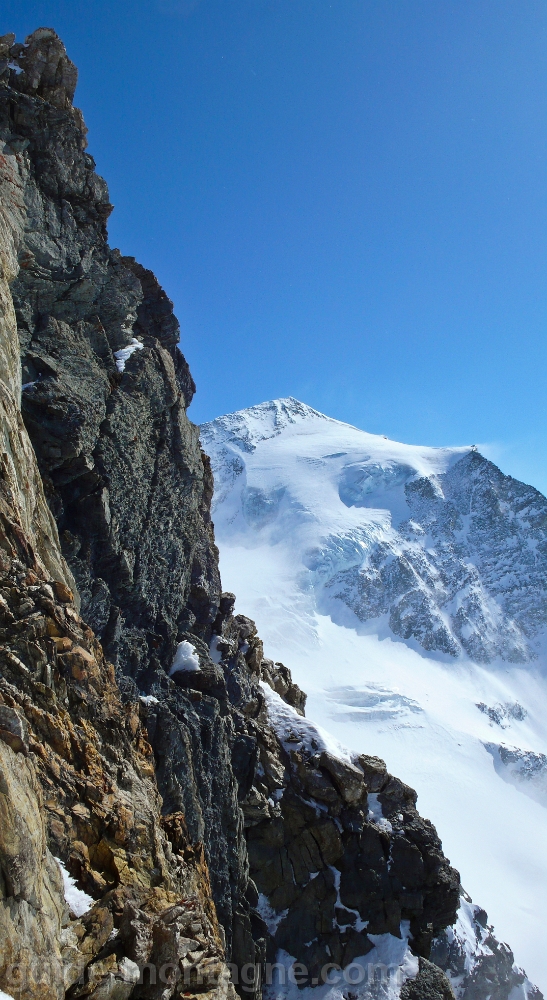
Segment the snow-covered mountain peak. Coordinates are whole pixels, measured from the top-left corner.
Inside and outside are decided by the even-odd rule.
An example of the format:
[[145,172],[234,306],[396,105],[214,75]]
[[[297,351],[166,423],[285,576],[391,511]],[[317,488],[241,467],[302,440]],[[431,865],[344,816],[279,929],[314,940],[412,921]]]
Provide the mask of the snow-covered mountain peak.
[[[372,463],[376,462],[407,465],[424,475],[445,471],[448,466],[465,454],[473,450],[472,446],[453,448],[420,447],[392,441],[384,435],[370,434],[351,425],[328,416],[292,396],[269,401],[219,417],[200,426],[202,440],[206,445],[232,444],[242,451],[253,452],[259,443],[283,435],[285,449],[289,437],[293,442],[293,448],[298,449],[298,440],[303,437],[307,440],[301,446],[318,457],[329,459],[344,458],[343,467],[351,463],[352,459]],[[322,455],[328,442],[334,444],[342,442],[348,451]]]
[[265,545],[290,549],[290,561],[301,590],[311,596],[315,609],[330,615],[335,622],[374,629],[434,655],[470,658],[483,664],[498,659],[522,663],[536,657],[547,620],[547,501],[537,491],[506,476],[472,447],[434,448],[401,444],[332,419],[292,398],[270,401],[220,418],[202,427],[202,442],[212,461],[217,486],[213,508],[218,538],[238,539],[248,548]]
[[252,452],[258,443],[276,436],[288,428],[300,428],[303,422],[318,420],[339,423],[293,397],[288,397],[269,401],[223,416],[201,426],[202,441],[221,439],[231,441],[244,451]]

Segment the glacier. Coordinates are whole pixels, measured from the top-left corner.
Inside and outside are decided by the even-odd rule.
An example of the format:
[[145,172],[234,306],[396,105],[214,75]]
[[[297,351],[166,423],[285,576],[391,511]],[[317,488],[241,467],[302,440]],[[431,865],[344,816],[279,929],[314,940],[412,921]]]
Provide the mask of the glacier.
[[418,791],[421,810],[435,823],[452,862],[459,868],[466,891],[487,910],[499,938],[509,940],[517,961],[544,992],[547,986],[547,963],[542,916],[547,895],[547,817],[545,787],[547,768],[547,500],[536,490],[505,475],[473,446],[440,449],[401,444],[330,418],[293,398],[270,401],[201,425],[201,444],[211,459],[215,480],[213,515],[224,586],[237,593],[239,610],[255,619],[270,656],[289,665],[296,682],[308,693],[307,716],[351,751],[382,755],[390,769]]

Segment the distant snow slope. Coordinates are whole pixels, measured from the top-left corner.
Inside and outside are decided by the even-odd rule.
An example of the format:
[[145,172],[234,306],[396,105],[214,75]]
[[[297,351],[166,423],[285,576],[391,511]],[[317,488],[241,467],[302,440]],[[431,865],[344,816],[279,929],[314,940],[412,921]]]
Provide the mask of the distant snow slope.
[[471,447],[436,449],[399,444],[336,421],[291,398],[262,404],[202,425],[202,443],[212,460],[215,477],[214,517],[224,587],[237,592],[239,610],[255,619],[269,655],[290,665],[295,679],[308,693],[307,715],[352,749],[384,756],[390,770],[418,790],[421,812],[435,821],[450,859],[461,871],[464,887],[487,911],[499,937],[509,940],[517,961],[545,992],[547,984],[547,950],[544,943],[543,918],[547,888],[546,852],[547,694],[545,639],[547,620],[547,500],[534,489],[507,477]]

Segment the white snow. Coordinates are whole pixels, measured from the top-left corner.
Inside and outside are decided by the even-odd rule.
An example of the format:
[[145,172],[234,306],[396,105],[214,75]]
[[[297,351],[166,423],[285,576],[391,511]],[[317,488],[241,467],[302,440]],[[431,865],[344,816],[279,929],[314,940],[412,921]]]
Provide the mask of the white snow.
[[173,676],[176,672],[196,672],[200,671],[200,667],[199,658],[193,645],[189,641],[185,640],[178,644],[173,661],[172,665],[169,672],[169,676]]
[[81,917],[89,910],[94,903],[93,898],[77,887],[75,880],[68,872],[60,859],[54,858],[59,866],[62,875],[65,901],[76,917]]
[[287,915],[289,911],[286,909],[279,912],[273,909],[265,895],[261,893],[259,895],[257,909],[260,915],[264,921],[268,929],[269,933],[273,936],[277,931],[278,927],[281,922]]
[[392,832],[392,826],[389,820],[383,816],[382,807],[377,793],[369,793],[367,798],[368,800],[368,820],[378,827],[380,829],[390,833]]
[[310,754],[325,751],[342,761],[352,764],[353,756],[347,748],[320,726],[316,725],[307,718],[301,716],[289,705],[266,683],[259,682],[265,698],[269,720],[281,743],[287,751],[301,749]]
[[448,939],[451,943],[455,938],[460,944],[465,956],[465,971],[471,974],[480,955],[492,955],[491,950],[483,943],[489,934],[485,929],[478,927],[474,920],[475,911],[479,908],[462,897],[456,923],[453,928],[449,928],[447,932]]
[[[499,939],[510,943],[516,962],[545,993],[547,986],[547,962],[542,917],[547,896],[547,809],[497,774],[492,756],[484,745],[503,742],[537,755],[547,754],[547,675],[545,651],[535,661],[520,664],[497,660],[486,666],[462,656],[456,659],[427,651],[392,635],[384,618],[362,623],[330,604],[323,583],[334,563],[336,570],[360,561],[370,538],[386,537],[408,514],[401,477],[429,476],[432,482],[472,449],[436,449],[399,444],[330,419],[292,400],[279,400],[217,420],[202,430],[203,447],[212,457],[215,480],[214,521],[224,588],[237,593],[237,610],[255,620],[268,657],[285,663],[308,696],[305,721],[268,692],[276,727],[285,741],[291,732],[307,746],[337,744],[336,755],[373,754],[385,759],[389,770],[417,790],[419,811],[435,823],[448,857],[461,873],[463,884],[475,902],[485,909]],[[476,705],[492,706],[523,705],[523,718],[503,717],[503,729]],[[348,490],[369,506],[347,506],[339,497],[341,479]],[[352,481],[343,470],[357,464],[370,477]]]
[[133,337],[130,344],[114,353],[117,369],[120,373],[124,371],[126,363],[134,352],[137,350],[142,350],[144,346],[140,341]]

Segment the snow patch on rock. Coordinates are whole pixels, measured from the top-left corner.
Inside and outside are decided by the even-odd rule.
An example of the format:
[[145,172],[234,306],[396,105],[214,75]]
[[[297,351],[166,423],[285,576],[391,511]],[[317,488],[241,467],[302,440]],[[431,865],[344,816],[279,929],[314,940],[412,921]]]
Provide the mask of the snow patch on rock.
[[302,750],[309,756],[325,751],[342,762],[352,764],[355,756],[326,730],[300,715],[263,681],[259,683],[265,698],[269,720],[275,732],[286,751]]
[[144,346],[140,341],[133,337],[130,344],[114,353],[114,356],[116,360],[116,368],[121,374],[125,369],[126,363],[134,352],[137,350],[142,350]]
[[59,858],[54,858],[59,866],[63,879],[64,897],[67,904],[76,917],[80,917],[87,913],[94,903],[93,898],[77,887],[75,880],[68,872],[64,865]]
[[195,648],[189,641],[184,640],[178,644],[173,661],[172,665],[169,672],[169,676],[172,676],[178,672],[196,672],[200,671],[200,667],[199,658]]
[[159,704],[159,699],[152,695],[148,695],[144,696],[142,695],[138,697],[142,703],[148,706],[153,705]]
[[264,921],[270,934],[274,937],[280,924],[285,918],[290,910],[287,909],[278,912],[271,906],[267,898],[264,894],[260,893],[258,899],[257,910]]
[[392,833],[392,825],[388,819],[384,817],[381,804],[379,800],[378,793],[369,793],[367,798],[368,804],[368,820],[379,829],[388,833]]

